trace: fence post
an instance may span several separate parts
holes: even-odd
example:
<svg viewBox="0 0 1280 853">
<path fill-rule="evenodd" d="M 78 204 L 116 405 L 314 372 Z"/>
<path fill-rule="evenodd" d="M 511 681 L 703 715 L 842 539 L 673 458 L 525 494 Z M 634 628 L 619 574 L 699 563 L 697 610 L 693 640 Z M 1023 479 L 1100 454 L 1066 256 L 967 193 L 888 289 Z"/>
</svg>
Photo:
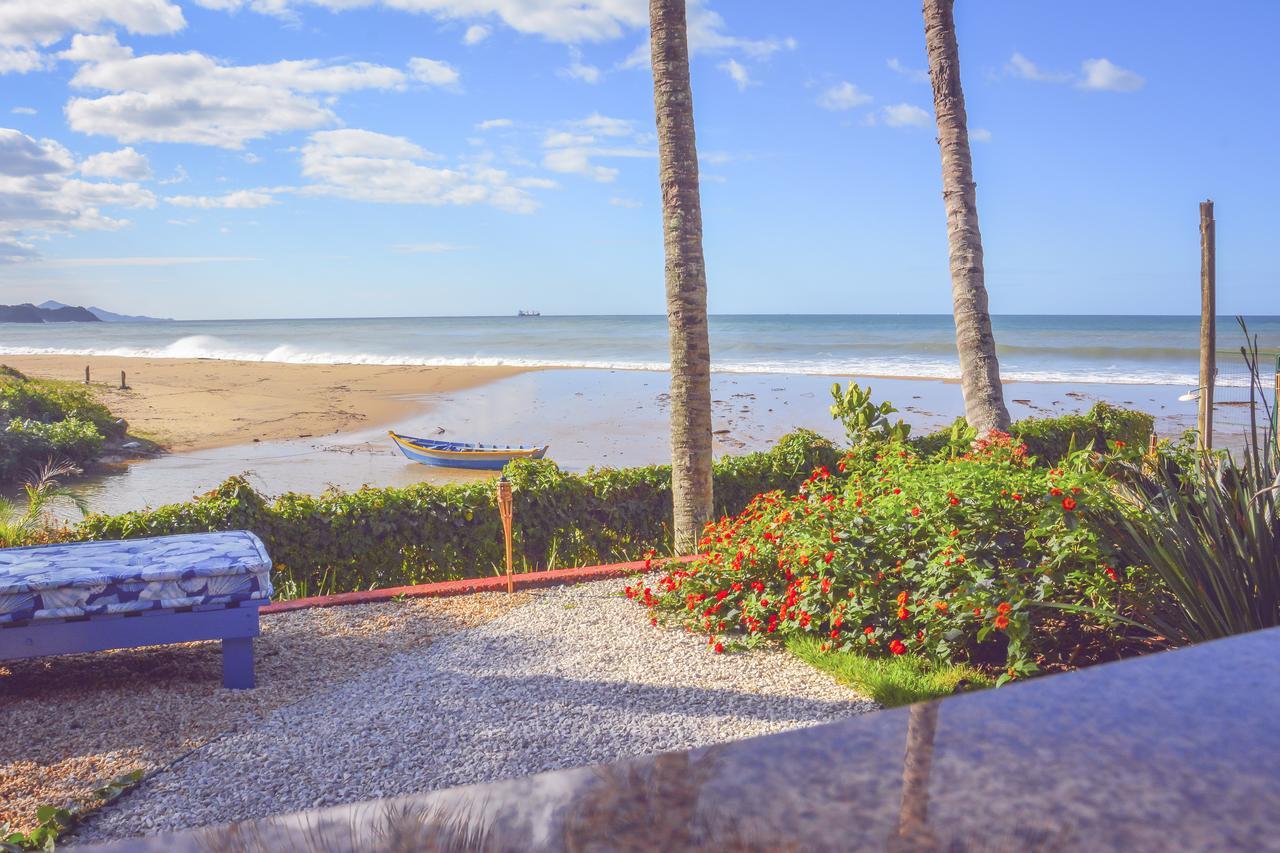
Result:
<svg viewBox="0 0 1280 853">
<path fill-rule="evenodd" d="M 1216 281 L 1216 262 L 1214 204 L 1211 199 L 1200 203 L 1201 262 L 1201 308 L 1198 410 L 1197 427 L 1201 447 L 1206 450 L 1212 449 L 1213 406 L 1216 371 L 1216 301 L 1215 297 Z"/>
<path fill-rule="evenodd" d="M 86 364 L 84 374 L 84 382 L 86 385 L 90 384 L 90 367 Z"/>
</svg>

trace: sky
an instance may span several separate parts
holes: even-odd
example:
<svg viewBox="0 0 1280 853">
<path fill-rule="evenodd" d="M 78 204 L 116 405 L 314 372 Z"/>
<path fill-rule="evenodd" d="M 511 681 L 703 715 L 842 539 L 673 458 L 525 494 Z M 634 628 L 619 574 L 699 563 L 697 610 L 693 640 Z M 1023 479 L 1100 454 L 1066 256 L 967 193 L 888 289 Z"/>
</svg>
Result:
<svg viewBox="0 0 1280 853">
<path fill-rule="evenodd" d="M 3 0 L 0 4 L 0 304 L 51 299 L 125 312 L 191 318 L 509 314 L 521 307 L 562 314 L 660 313 L 664 310 L 661 223 L 645 0 Z M 1196 313 L 1199 309 L 1198 202 L 1217 202 L 1219 313 L 1280 314 L 1274 208 L 1280 185 L 1274 150 L 1280 127 L 1266 75 L 1280 12 L 1277 2 L 1168 2 L 1159 6 L 1082 0 L 1069 5 L 1021 0 L 958 0 L 956 16 L 992 313 Z M 919 2 L 690 0 L 689 18 L 710 306 L 713 313 L 944 313 L 950 310 L 947 241 Z"/>
</svg>

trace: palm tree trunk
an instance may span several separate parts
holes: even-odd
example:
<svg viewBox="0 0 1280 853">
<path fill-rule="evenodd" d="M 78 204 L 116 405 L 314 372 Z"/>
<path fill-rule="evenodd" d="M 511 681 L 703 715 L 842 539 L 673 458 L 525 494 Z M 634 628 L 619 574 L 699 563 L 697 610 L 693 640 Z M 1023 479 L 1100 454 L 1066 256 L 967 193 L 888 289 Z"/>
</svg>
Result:
<svg viewBox="0 0 1280 853">
<path fill-rule="evenodd" d="M 983 433 L 992 429 L 1008 429 L 1010 419 L 1004 400 L 989 312 L 967 123 L 953 13 L 953 0 L 924 0 L 923 9 L 926 41 L 942 164 L 943 194 L 947 216 L 954 317 L 966 418 L 970 426 Z"/>
<path fill-rule="evenodd" d="M 666 291 L 671 361 L 671 414 L 672 480 L 675 546 L 678 554 L 691 551 L 712 512 L 712 433 L 709 344 L 698 169 L 688 55 L 685 0 L 650 0 L 652 66 L 663 208 Z"/>
</svg>

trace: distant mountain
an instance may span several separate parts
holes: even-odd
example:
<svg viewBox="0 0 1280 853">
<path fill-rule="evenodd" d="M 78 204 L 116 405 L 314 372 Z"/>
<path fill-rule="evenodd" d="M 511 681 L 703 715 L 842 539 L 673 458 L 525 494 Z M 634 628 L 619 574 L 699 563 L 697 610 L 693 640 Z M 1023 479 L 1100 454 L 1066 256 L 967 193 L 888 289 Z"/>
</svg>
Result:
<svg viewBox="0 0 1280 853">
<path fill-rule="evenodd" d="M 170 318 L 160 318 L 138 315 L 126 315 L 113 312 L 91 305 L 87 310 L 99 320 L 105 322 L 157 322 Z M 71 307 L 53 300 L 49 300 L 36 307 L 50 309 Z"/>
<path fill-rule="evenodd" d="M 57 307 L 36 306 L 30 303 L 9 306 L 0 304 L 0 323 L 44 323 L 67 322 L 100 322 L 100 319 L 87 309 L 80 307 L 67 306 L 55 303 Z"/>
</svg>

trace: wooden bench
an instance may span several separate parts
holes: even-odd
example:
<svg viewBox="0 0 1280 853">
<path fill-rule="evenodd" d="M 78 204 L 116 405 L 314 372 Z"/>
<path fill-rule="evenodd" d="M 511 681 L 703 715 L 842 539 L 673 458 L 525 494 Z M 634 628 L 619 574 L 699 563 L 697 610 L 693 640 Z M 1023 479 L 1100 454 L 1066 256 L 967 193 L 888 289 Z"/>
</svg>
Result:
<svg viewBox="0 0 1280 853">
<path fill-rule="evenodd" d="M 254 687 L 253 640 L 259 633 L 259 607 L 269 603 L 271 562 L 261 541 L 248 530 L 0 550 L 0 661 L 205 640 L 222 640 L 223 686 L 239 690 Z"/>
</svg>

